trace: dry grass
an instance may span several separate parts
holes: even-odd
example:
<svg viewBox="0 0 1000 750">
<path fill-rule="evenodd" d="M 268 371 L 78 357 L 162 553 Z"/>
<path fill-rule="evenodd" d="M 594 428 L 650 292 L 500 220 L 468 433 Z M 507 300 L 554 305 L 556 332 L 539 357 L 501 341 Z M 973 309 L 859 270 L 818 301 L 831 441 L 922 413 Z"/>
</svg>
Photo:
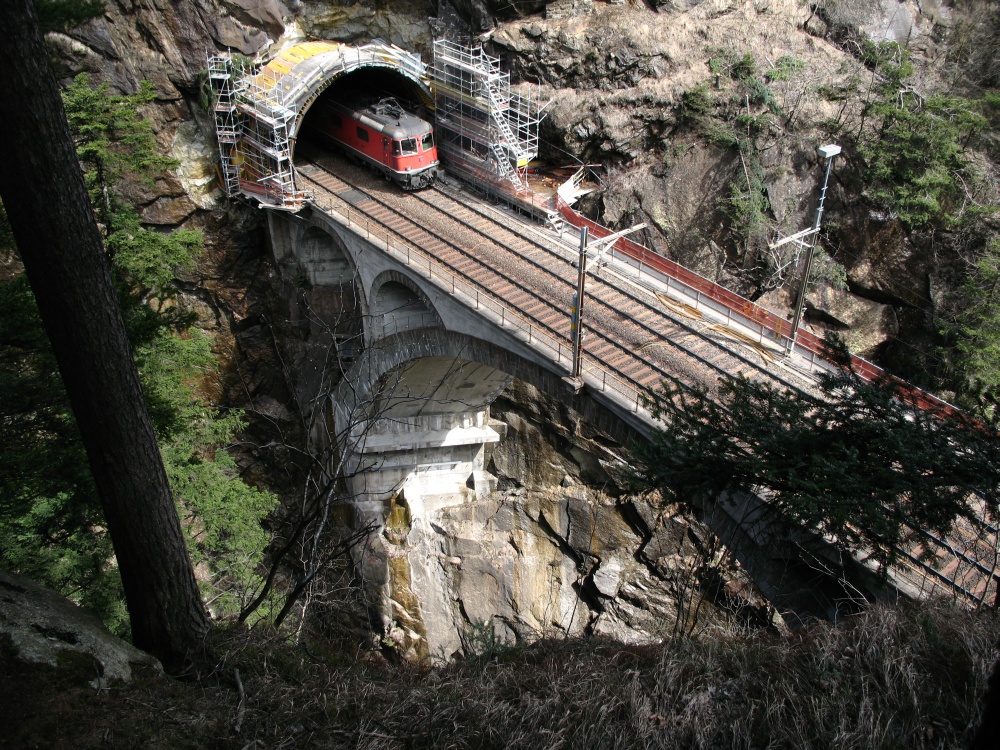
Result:
<svg viewBox="0 0 1000 750">
<path fill-rule="evenodd" d="M 392 663 L 371 654 L 345 652 L 319 643 L 295 647 L 259 632 L 217 631 L 204 658 L 212 666 L 182 682 L 150 678 L 128 687 L 99 692 L 51 675 L 19 669 L 0 691 L 8 716 L 21 716 L 0 747 L 295 748 L 538 748 L 945 748 L 965 746 L 978 713 L 978 702 L 1000 633 L 997 612 L 970 613 L 936 605 L 898 609 L 876 608 L 837 627 L 822 622 L 786 638 L 766 632 L 743 636 L 722 632 L 654 647 L 629 648 L 604 640 L 568 640 L 486 652 L 462 662 L 436 668 Z M 241 705 L 234 672 L 238 669 L 245 696 Z"/>
</svg>

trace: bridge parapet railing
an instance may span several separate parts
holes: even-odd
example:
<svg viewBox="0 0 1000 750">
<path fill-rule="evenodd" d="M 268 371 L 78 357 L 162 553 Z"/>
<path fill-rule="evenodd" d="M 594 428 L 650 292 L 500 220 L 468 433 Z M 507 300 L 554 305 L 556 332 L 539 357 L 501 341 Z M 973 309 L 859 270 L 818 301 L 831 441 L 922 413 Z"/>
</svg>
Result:
<svg viewBox="0 0 1000 750">
<path fill-rule="evenodd" d="M 460 273 L 437 261 L 424 252 L 398 240 L 382 225 L 346 201 L 328 192 L 317 192 L 313 204 L 325 213 L 422 274 L 430 281 L 471 308 L 490 317 L 501 328 L 512 329 L 517 337 L 568 373 L 572 360 L 572 349 L 569 342 L 524 316 Z M 586 357 L 582 369 L 586 384 L 649 424 L 654 421 L 645 406 L 644 395 L 647 389 L 639 383 L 609 369 Z"/>
</svg>

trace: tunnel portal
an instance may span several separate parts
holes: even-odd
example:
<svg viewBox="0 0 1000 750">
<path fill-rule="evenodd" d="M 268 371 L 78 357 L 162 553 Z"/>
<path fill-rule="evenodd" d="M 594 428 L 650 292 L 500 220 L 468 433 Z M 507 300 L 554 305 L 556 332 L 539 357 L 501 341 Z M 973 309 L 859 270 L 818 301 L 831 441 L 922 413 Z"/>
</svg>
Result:
<svg viewBox="0 0 1000 750">
<path fill-rule="evenodd" d="M 298 211 L 309 196 L 295 185 L 293 162 L 294 152 L 299 134 L 308 131 L 310 109 L 318 102 L 364 94 L 396 97 L 420 112 L 430 113 L 434 106 L 425 66 L 418 55 L 379 40 L 359 47 L 328 41 L 308 41 L 285 49 L 261 68 L 244 69 L 229 54 L 217 54 L 209 58 L 209 79 L 216 97 L 214 110 L 221 163 L 221 178 L 227 195 L 252 197 L 266 207 Z"/>
</svg>

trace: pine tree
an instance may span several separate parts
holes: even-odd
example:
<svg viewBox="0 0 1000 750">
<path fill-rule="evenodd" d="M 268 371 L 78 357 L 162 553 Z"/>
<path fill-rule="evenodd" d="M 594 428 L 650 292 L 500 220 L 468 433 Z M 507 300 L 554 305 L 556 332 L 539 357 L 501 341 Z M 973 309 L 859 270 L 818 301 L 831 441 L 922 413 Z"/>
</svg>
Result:
<svg viewBox="0 0 1000 750">
<path fill-rule="evenodd" d="M 769 522 L 821 533 L 847 552 L 864 551 L 884 566 L 894 562 L 910 525 L 946 535 L 958 518 L 973 518 L 976 512 L 968 500 L 975 495 L 983 499 L 991 521 L 1000 514 L 1000 442 L 992 429 L 956 414 L 941 414 L 914 406 L 908 392 L 895 381 L 865 382 L 848 368 L 822 377 L 819 394 L 781 390 L 769 384 L 743 379 L 723 381 L 715 394 L 665 385 L 651 397 L 653 412 L 664 424 L 641 454 L 632 479 L 642 487 L 660 489 L 668 498 L 681 503 L 697 498 L 715 498 L 724 493 L 755 493 L 770 507 Z"/>
<path fill-rule="evenodd" d="M 32 3 L 28 0 L 11 0 L 0 18 L 0 32 L 6 40 L 0 55 L 0 132 L 9 151 L 0 178 L 0 193 L 85 446 L 120 569 L 136 645 L 160 657 L 168 667 L 176 667 L 207 631 L 207 622 L 132 357 L 100 235 L 88 197 Z"/>
</svg>

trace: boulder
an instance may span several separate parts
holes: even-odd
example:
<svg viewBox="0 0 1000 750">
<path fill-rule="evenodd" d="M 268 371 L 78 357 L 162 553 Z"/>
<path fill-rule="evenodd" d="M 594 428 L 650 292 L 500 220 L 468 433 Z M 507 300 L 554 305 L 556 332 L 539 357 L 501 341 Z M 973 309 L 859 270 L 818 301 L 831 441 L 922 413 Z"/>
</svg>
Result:
<svg viewBox="0 0 1000 750">
<path fill-rule="evenodd" d="M 853 213 L 850 223 L 845 224 L 841 242 L 842 258 L 847 271 L 847 279 L 851 290 L 877 301 L 920 308 L 926 304 L 927 278 L 935 270 L 936 260 L 932 237 L 924 237 L 919 233 L 908 232 L 901 222 L 884 214 L 858 207 Z"/>
<path fill-rule="evenodd" d="M 493 462 L 497 473 L 513 479 L 523 486 L 536 489 L 560 485 L 566 473 L 562 459 L 545 440 L 543 434 L 533 425 L 526 420 L 516 415 L 505 415 L 504 420 L 508 426 L 507 438 L 496 447 L 493 453 Z"/>
<path fill-rule="evenodd" d="M 143 223 L 156 225 L 177 226 L 187 219 L 197 209 L 197 205 L 186 195 L 176 197 L 161 197 L 143 208 L 141 214 Z"/>
<path fill-rule="evenodd" d="M 113 680 L 130 681 L 134 667 L 144 666 L 163 671 L 157 659 L 111 634 L 94 614 L 74 604 L 64 597 L 19 575 L 0 570 L 0 633 L 10 639 L 15 658 L 24 662 L 71 668 L 93 678 L 92 685 L 102 686 Z"/>
<path fill-rule="evenodd" d="M 870 357 L 878 346 L 891 338 L 898 332 L 899 324 L 894 308 L 821 283 L 808 293 L 806 299 L 807 314 L 811 319 L 830 324 L 844 339 L 851 351 L 864 357 Z"/>
<path fill-rule="evenodd" d="M 280 37 L 284 30 L 283 17 L 288 13 L 283 5 L 276 0 L 222 0 L 221 5 L 227 9 L 231 15 L 237 18 L 250 28 L 261 29 L 273 38 Z"/>
</svg>

